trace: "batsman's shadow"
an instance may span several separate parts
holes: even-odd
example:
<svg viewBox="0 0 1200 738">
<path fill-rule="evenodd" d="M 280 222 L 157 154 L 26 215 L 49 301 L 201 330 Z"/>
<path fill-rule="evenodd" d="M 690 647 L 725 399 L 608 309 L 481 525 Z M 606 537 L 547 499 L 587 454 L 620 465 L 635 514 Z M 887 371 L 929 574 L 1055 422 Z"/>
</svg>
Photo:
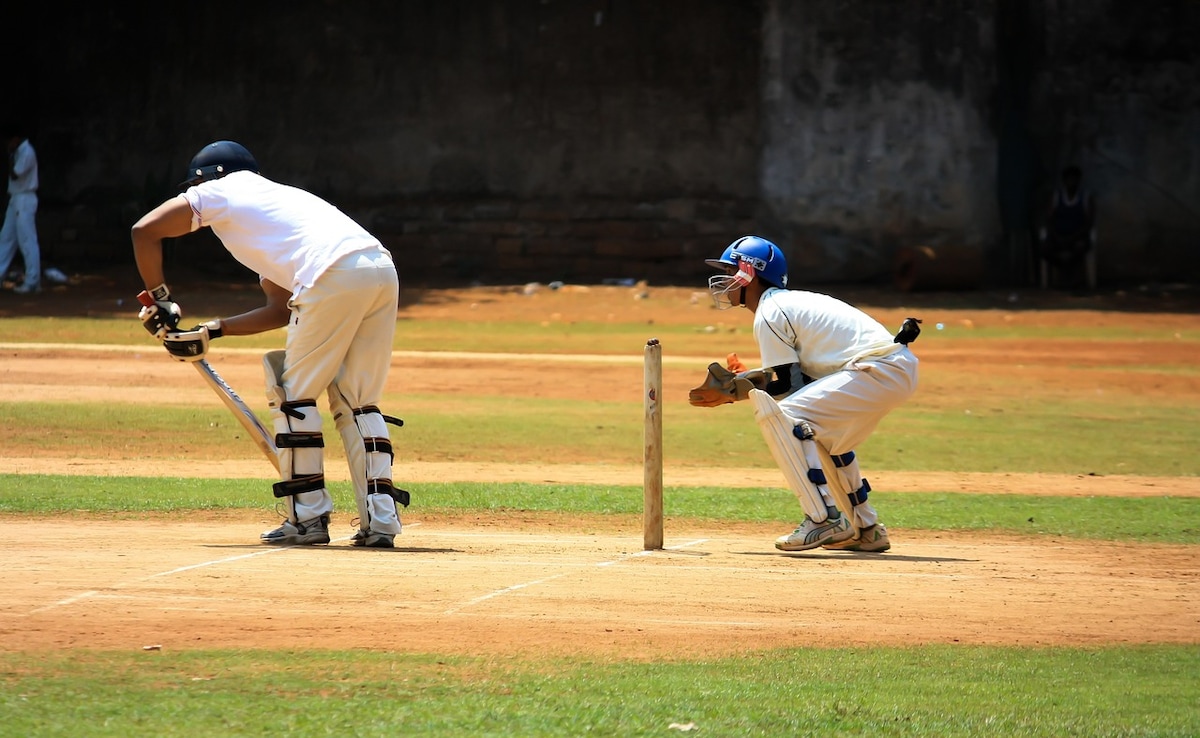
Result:
<svg viewBox="0 0 1200 738">
<path fill-rule="evenodd" d="M 801 559 L 819 561 L 875 560 L 880 561 L 926 563 L 972 563 L 980 560 L 953 557 L 919 556 L 878 552 L 828 551 L 818 552 L 745 551 L 733 553 L 738 555 L 776 557 L 792 559 Z"/>
<path fill-rule="evenodd" d="M 655 556 L 674 555 L 697 558 L 712 556 L 711 552 L 686 549 L 668 548 L 652 549 L 645 550 L 644 552 Z"/>
<path fill-rule="evenodd" d="M 462 550 L 451 548 L 421 547 L 414 546 L 390 548 L 369 548 L 335 544 L 329 545 L 295 545 L 271 546 L 252 544 L 203 544 L 203 548 L 249 550 L 266 552 L 273 551 L 296 550 L 307 550 L 333 552 L 353 552 L 359 554 L 367 552 L 380 553 L 424 553 L 428 554 L 449 553 L 466 553 Z"/>
</svg>

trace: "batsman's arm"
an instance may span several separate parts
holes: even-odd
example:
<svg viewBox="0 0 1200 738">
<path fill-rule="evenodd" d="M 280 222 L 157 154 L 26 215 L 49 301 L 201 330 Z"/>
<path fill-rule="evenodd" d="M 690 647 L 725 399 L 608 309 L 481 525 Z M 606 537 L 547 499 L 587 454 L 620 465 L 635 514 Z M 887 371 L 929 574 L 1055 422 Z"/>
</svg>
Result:
<svg viewBox="0 0 1200 738">
<path fill-rule="evenodd" d="M 266 279 L 260 279 L 260 284 L 266 299 L 265 305 L 240 314 L 224 318 L 219 321 L 222 335 L 250 335 L 260 333 L 288 325 L 291 312 L 288 304 L 292 296 L 290 291 Z"/>
<path fill-rule="evenodd" d="M 130 230 L 136 265 L 147 291 L 152 292 L 159 286 L 166 283 L 163 267 L 162 239 L 183 236 L 192 231 L 192 211 L 190 206 L 181 195 L 164 202 L 141 217 Z"/>
</svg>

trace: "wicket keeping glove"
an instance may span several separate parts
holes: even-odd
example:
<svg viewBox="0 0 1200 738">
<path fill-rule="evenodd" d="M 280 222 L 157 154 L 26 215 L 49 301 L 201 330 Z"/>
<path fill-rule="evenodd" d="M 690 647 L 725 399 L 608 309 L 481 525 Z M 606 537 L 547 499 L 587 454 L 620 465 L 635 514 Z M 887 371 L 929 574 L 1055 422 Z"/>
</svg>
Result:
<svg viewBox="0 0 1200 738">
<path fill-rule="evenodd" d="M 713 407 L 747 399 L 751 388 L 764 389 L 771 378 L 768 372 L 762 369 L 756 369 L 736 374 L 718 363 L 714 362 L 708 366 L 705 382 L 689 391 L 689 403 L 694 406 L 703 407 Z"/>
</svg>

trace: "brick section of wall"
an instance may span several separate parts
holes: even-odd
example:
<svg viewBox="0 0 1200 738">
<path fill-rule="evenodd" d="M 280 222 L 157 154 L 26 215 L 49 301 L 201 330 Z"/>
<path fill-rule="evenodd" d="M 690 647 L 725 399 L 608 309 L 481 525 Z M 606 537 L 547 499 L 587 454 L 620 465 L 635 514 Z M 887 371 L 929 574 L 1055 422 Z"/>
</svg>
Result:
<svg viewBox="0 0 1200 738">
<path fill-rule="evenodd" d="M 650 202 L 617 201 L 609 199 L 523 202 L 503 199 L 465 200 L 424 200 L 379 206 L 358 215 L 393 253 L 406 277 L 422 282 L 505 284 L 531 281 L 593 283 L 616 279 L 645 279 L 658 284 L 690 284 L 702 282 L 711 271 L 703 260 L 717 255 L 737 236 L 754 231 L 757 204 L 750 201 L 679 199 Z"/>
<path fill-rule="evenodd" d="M 736 237 L 757 231 L 757 203 L 750 200 L 684 198 L 658 201 L 619 201 L 608 199 L 578 199 L 559 201 L 521 201 L 513 199 L 445 199 L 423 198 L 342 208 L 376 235 L 391 250 L 406 281 L 430 284 L 519 284 L 527 281 L 593 283 L 614 279 L 648 280 L 658 284 L 701 284 L 712 271 L 702 261 L 717 255 Z M 38 223 L 45 263 L 78 275 L 132 261 L 132 249 L 126 224 L 99 220 L 88 208 L 52 206 L 39 210 Z M 170 267 L 218 277 L 251 277 L 207 230 L 167 242 L 165 254 Z"/>
</svg>

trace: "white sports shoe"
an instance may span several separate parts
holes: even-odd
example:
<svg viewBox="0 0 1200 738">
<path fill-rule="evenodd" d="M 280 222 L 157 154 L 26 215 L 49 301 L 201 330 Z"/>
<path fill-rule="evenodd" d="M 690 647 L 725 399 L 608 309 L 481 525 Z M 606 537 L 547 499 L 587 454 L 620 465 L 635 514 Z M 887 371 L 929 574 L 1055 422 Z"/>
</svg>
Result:
<svg viewBox="0 0 1200 738">
<path fill-rule="evenodd" d="M 839 542 L 823 544 L 824 548 L 831 550 L 839 550 L 869 552 L 883 552 L 890 549 L 890 542 L 886 528 L 880 523 L 860 530 L 858 538 L 850 538 Z"/>
<path fill-rule="evenodd" d="M 359 528 L 351 538 L 351 545 L 355 547 L 382 548 L 394 548 L 394 535 L 382 533 L 375 533 Z"/>
<path fill-rule="evenodd" d="M 328 529 L 330 515 L 323 515 L 303 523 L 293 523 L 285 520 L 282 525 L 275 529 L 262 533 L 260 539 L 264 544 L 303 545 L 328 544 L 330 540 Z"/>
<path fill-rule="evenodd" d="M 780 550 L 789 551 L 799 551 L 813 549 L 827 544 L 839 542 L 853 537 L 854 530 L 846 517 L 839 512 L 836 517 L 831 516 L 821 523 L 814 522 L 806 515 L 804 520 L 791 534 L 779 537 L 775 542 L 775 547 Z"/>
</svg>

